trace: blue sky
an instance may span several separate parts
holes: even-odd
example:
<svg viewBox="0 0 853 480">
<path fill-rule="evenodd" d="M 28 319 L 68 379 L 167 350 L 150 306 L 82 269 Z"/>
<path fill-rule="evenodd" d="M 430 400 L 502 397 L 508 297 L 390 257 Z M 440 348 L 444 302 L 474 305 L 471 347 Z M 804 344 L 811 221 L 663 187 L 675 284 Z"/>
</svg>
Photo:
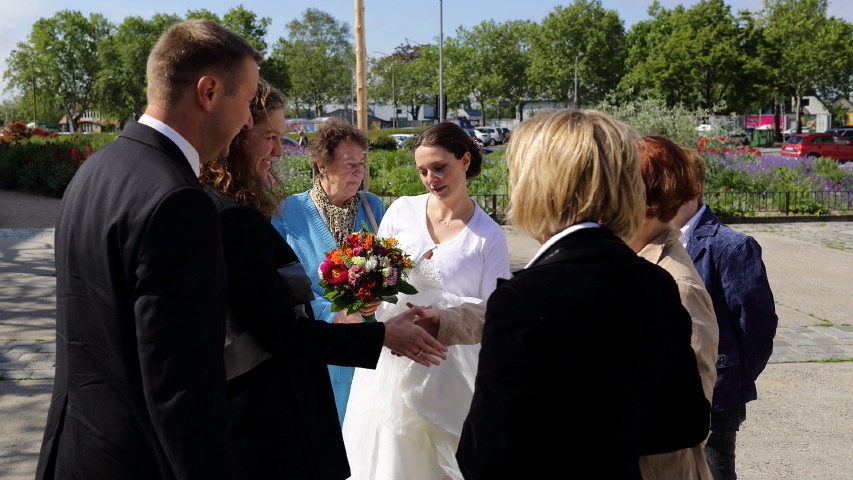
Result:
<svg viewBox="0 0 853 480">
<path fill-rule="evenodd" d="M 0 18 L 0 69 L 6 70 L 5 60 L 18 41 L 25 41 L 34 21 L 43 17 L 49 17 L 62 9 L 78 10 L 85 14 L 99 12 L 115 23 L 120 23 L 125 17 L 134 15 L 149 18 L 156 12 L 182 14 L 189 10 L 204 8 L 221 15 L 232 7 L 240 4 L 259 15 L 273 18 L 269 31 L 269 44 L 279 37 L 286 36 L 285 25 L 302 14 L 306 8 L 315 8 L 328 12 L 339 20 L 354 25 L 354 0 L 315 0 L 300 3 L 265 0 L 185 0 L 181 2 L 158 0 L 135 2 L 112 0 L 27 0 L 23 1 L 4 1 L 3 12 Z M 398 45 L 404 43 L 432 43 L 439 35 L 439 0 L 365 0 L 365 36 L 368 55 L 378 55 L 373 51 L 390 52 Z M 443 0 L 443 29 L 445 36 L 450 35 L 461 25 L 469 28 L 485 20 L 492 19 L 498 22 L 514 19 L 542 20 L 556 5 L 570 5 L 572 1 L 540 0 Z M 616 10 L 627 28 L 637 22 L 648 18 L 647 9 L 652 0 L 601 0 L 604 8 Z M 853 22 L 853 0 L 830 0 L 830 14 Z M 758 11 L 763 4 L 763 0 L 726 0 L 734 12 L 743 9 Z M 659 0 L 668 9 L 680 4 L 690 6 L 699 0 Z M 0 98 L 4 97 L 5 84 L 0 78 Z"/>
</svg>

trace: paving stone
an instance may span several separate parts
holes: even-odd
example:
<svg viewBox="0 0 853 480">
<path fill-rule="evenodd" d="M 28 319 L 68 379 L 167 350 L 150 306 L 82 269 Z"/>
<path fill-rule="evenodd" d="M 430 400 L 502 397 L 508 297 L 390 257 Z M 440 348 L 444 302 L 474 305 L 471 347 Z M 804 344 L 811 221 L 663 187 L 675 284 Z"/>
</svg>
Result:
<svg viewBox="0 0 853 480">
<path fill-rule="evenodd" d="M 51 379 L 55 378 L 55 369 L 44 369 L 42 370 L 33 370 L 31 375 L 33 379 Z"/>
<path fill-rule="evenodd" d="M 49 360 L 44 360 L 46 361 L 33 362 L 27 365 L 27 369 L 38 370 L 46 370 L 55 368 L 55 361 Z"/>
<path fill-rule="evenodd" d="M 20 362 L 29 362 L 44 361 L 44 360 L 52 357 L 52 353 L 29 353 L 20 356 L 17 361 Z"/>
</svg>

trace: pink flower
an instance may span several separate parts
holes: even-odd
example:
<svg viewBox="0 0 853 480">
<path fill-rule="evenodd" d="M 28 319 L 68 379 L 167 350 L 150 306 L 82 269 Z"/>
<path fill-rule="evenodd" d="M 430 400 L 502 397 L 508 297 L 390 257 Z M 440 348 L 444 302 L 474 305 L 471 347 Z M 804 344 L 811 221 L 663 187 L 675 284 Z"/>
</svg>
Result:
<svg viewBox="0 0 853 480">
<path fill-rule="evenodd" d="M 364 268 L 356 265 L 354 265 L 349 269 L 348 274 L 349 278 L 349 282 L 352 286 L 356 286 L 359 280 L 364 274 L 366 271 Z"/>
<path fill-rule="evenodd" d="M 334 263 L 328 260 L 326 260 L 319 265 L 319 272 L 324 280 L 331 284 L 336 285 L 342 284 L 348 282 L 348 271 L 344 265 Z"/>
</svg>

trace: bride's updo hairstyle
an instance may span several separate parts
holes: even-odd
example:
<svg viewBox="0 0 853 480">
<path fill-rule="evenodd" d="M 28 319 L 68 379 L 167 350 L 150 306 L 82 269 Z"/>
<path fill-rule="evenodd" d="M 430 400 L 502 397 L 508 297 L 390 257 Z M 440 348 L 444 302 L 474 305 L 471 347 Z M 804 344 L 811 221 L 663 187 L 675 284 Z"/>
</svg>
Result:
<svg viewBox="0 0 853 480">
<path fill-rule="evenodd" d="M 460 127 L 454 123 L 446 122 L 440 122 L 429 127 L 419 134 L 414 141 L 412 147 L 413 153 L 418 147 L 425 146 L 438 146 L 443 148 L 452 153 L 457 160 L 461 160 L 466 152 L 470 153 L 470 163 L 466 172 L 466 178 L 469 179 L 476 176 L 480 173 L 482 161 L 482 155 L 478 146 L 473 142 L 468 134 Z"/>
<path fill-rule="evenodd" d="M 592 110 L 563 110 L 538 113 L 515 129 L 507 149 L 510 200 L 508 214 L 513 224 L 532 237 L 544 241 L 568 227 L 583 222 L 597 222 L 608 228 L 617 236 L 626 241 L 632 238 L 642 223 L 645 210 L 645 188 L 640 172 L 640 159 L 636 143 L 636 136 L 629 127 L 604 113 Z"/>
</svg>

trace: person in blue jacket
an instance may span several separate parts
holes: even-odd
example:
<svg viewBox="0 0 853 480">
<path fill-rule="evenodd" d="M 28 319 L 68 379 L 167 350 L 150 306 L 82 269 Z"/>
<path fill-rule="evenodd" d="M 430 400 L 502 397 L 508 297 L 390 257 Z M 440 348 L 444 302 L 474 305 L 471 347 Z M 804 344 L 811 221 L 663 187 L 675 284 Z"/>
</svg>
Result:
<svg viewBox="0 0 853 480">
<path fill-rule="evenodd" d="M 746 403 L 757 398 L 755 381 L 764 369 L 771 355 L 778 319 L 759 244 L 750 236 L 735 231 L 719 221 L 710 208 L 701 202 L 706 171 L 704 159 L 695 154 L 694 159 L 697 182 L 697 196 L 681 207 L 672 224 L 683 231 L 681 239 L 712 299 L 719 330 L 719 345 L 716 365 L 717 377 L 713 393 L 710 437 L 705 447 L 705 454 L 714 480 L 735 479 L 735 446 L 737 433 L 746 416 Z"/>
<path fill-rule="evenodd" d="M 360 323 L 363 315 L 372 314 L 381 302 L 372 302 L 359 312 L 349 315 L 330 311 L 331 301 L 323 295 L 323 289 L 317 283 L 320 278 L 316 272 L 326 253 L 334 249 L 342 237 L 359 230 L 365 225 L 374 234 L 385 211 L 379 198 L 369 193 L 359 192 L 365 169 L 365 156 L 368 146 L 367 137 L 347 121 L 339 118 L 330 118 L 319 130 L 307 149 L 308 157 L 314 176 L 313 187 L 307 191 L 289 196 L 279 209 L 284 213 L 271 218 L 272 225 L 292 248 L 311 278 L 315 299 L 311 304 L 316 319 L 334 323 Z M 355 367 L 328 365 L 340 423 L 342 426 Z"/>
</svg>

